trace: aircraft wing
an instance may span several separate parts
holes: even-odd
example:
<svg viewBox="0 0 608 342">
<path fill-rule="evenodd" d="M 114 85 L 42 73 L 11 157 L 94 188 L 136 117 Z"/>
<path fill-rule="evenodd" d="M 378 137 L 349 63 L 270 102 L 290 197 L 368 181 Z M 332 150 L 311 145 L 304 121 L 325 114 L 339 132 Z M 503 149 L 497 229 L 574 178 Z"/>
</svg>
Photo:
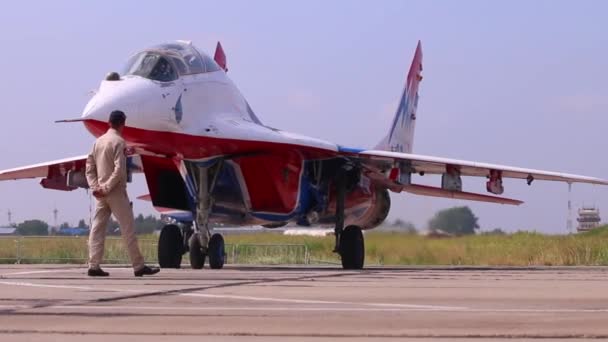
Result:
<svg viewBox="0 0 608 342">
<path fill-rule="evenodd" d="M 390 168 L 397 162 L 403 162 L 412 167 L 412 173 L 437 174 L 445 174 L 448 167 L 455 167 L 462 176 L 489 177 L 492 171 L 500 171 L 503 178 L 511 178 L 536 180 L 555 181 L 570 183 L 585 183 L 603 185 L 608 185 L 608 180 L 598 178 L 565 173 L 547 171 L 471 161 L 460 160 L 447 158 L 415 154 L 373 150 L 365 150 L 356 154 L 367 164 L 384 169 Z"/>
<path fill-rule="evenodd" d="M 608 180 L 586 176 L 501 165 L 415 154 L 384 151 L 378 150 L 364 150 L 340 149 L 342 154 L 347 157 L 358 160 L 366 170 L 366 174 L 374 183 L 387 188 L 395 192 L 403 191 L 419 195 L 515 205 L 524 203 L 518 200 L 491 195 L 472 193 L 463 191 L 460 176 L 484 177 L 488 179 L 486 184 L 487 192 L 499 195 L 503 193 L 502 178 L 524 179 L 529 185 L 536 180 L 555 181 L 569 183 L 583 183 L 603 185 L 608 185 Z M 412 184 L 410 174 L 440 174 L 444 176 L 440 187 Z"/>
<path fill-rule="evenodd" d="M 42 178 L 40 183 L 44 188 L 57 190 L 68 191 L 74 190 L 78 188 L 88 188 L 85 173 L 87 155 L 73 157 L 57 160 L 4 170 L 0 170 L 0 181 L 25 179 Z M 128 158 L 127 164 L 130 172 L 136 172 L 141 171 L 141 160 L 139 155 L 133 155 Z"/>
<path fill-rule="evenodd" d="M 60 173 L 63 170 L 68 171 L 66 170 L 84 169 L 86 162 L 87 155 L 81 156 L 68 158 L 36 164 L 10 169 L 0 171 L 0 181 L 9 180 L 14 180 L 30 178 L 41 178 L 46 177 L 55 170 Z"/>
<path fill-rule="evenodd" d="M 44 188 L 58 190 L 69 191 L 77 189 L 79 186 L 74 183 L 86 184 L 86 179 L 84 172 L 86 165 L 86 155 L 52 161 L 0 171 L 0 181 L 24 179 L 29 178 L 42 178 L 40 183 Z"/>
</svg>

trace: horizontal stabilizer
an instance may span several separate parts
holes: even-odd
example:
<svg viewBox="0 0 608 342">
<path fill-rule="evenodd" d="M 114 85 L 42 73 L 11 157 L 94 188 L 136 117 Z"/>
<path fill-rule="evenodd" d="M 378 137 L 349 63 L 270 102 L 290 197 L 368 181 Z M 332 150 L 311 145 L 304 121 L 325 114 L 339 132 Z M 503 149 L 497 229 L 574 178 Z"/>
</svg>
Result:
<svg viewBox="0 0 608 342">
<path fill-rule="evenodd" d="M 435 197 L 459 199 L 493 203 L 513 205 L 519 205 L 523 203 L 523 201 L 512 199 L 494 196 L 480 194 L 467 192 L 446 190 L 441 188 L 411 184 L 413 185 L 403 186 L 403 191 L 414 194 L 419 195 Z"/>
</svg>

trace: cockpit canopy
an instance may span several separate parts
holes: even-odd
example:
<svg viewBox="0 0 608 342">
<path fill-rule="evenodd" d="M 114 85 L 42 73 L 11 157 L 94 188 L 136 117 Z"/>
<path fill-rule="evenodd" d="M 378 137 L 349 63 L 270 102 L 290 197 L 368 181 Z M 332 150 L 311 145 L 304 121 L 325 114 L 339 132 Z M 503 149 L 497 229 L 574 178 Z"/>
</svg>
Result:
<svg viewBox="0 0 608 342">
<path fill-rule="evenodd" d="M 192 44 L 179 41 L 178 42 L 161 44 L 145 50 L 137 54 L 130 58 L 122 75 L 136 75 L 160 82 L 170 82 L 176 80 L 180 76 L 212 72 L 222 70 L 215 61 L 207 55 L 198 51 Z"/>
</svg>

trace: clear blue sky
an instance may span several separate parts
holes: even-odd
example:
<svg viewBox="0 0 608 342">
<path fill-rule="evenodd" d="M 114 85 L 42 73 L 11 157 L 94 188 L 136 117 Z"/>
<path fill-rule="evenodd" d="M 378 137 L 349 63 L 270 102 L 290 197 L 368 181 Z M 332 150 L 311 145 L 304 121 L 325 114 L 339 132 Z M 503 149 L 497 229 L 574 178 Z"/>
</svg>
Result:
<svg viewBox="0 0 608 342">
<path fill-rule="evenodd" d="M 422 84 L 414 151 L 418 153 L 577 173 L 608 178 L 608 163 L 605 156 L 608 107 L 608 41 L 606 17 L 608 2 L 602 1 L 348 1 L 130 1 L 14 1 L 4 3 L 0 18 L 1 70 L 0 95 L 3 121 L 0 139 L 0 169 L 87 153 L 94 139 L 78 124 L 53 124 L 54 119 L 77 117 L 106 72 L 120 70 L 129 55 L 147 46 L 170 40 L 187 39 L 211 54 L 217 40 L 221 40 L 228 55 L 229 73 L 265 124 L 343 144 L 372 148 L 388 129 L 417 41 L 422 39 L 424 52 L 424 80 Z M 423 227 L 436 210 L 456 205 L 470 204 L 484 229 L 499 227 L 509 230 L 526 229 L 560 233 L 565 232 L 567 185 L 537 182 L 530 188 L 521 181 L 507 181 L 505 195 L 526 201 L 520 208 L 395 194 L 390 218 L 401 217 Z M 89 216 L 89 199 L 83 190 L 70 193 L 43 190 L 35 180 L 0 183 L 0 226 L 6 222 L 6 209 L 13 210 L 15 222 L 34 217 L 52 221 L 52 209 L 57 206 L 61 221 L 75 222 Z M 608 212 L 608 189 L 575 184 L 572 197 L 575 208 L 583 203 L 596 204 Z M 144 178 L 137 178 L 130 188 L 131 197 L 147 193 Z M 483 179 L 465 179 L 466 190 L 484 191 Z M 135 212 L 153 213 L 149 204 L 135 201 Z M 439 185 L 439 178 L 425 177 L 420 181 Z"/>
</svg>

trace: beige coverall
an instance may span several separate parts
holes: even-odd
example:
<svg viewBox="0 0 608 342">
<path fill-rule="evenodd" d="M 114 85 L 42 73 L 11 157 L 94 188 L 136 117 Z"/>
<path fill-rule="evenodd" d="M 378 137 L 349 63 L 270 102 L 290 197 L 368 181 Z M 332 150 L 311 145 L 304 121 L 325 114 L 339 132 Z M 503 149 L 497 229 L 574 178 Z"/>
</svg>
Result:
<svg viewBox="0 0 608 342">
<path fill-rule="evenodd" d="M 106 195 L 98 199 L 93 224 L 89 238 L 89 268 L 98 269 L 103 258 L 106 230 L 111 214 L 114 215 L 119 224 L 122 237 L 126 245 L 133 268 L 137 271 L 144 267 L 144 259 L 139 249 L 134 226 L 134 217 L 126 189 L 127 185 L 126 144 L 120 133 L 111 127 L 105 134 L 98 138 L 93 147 L 92 151 L 88 156 L 86 166 L 86 178 L 91 189 L 101 189 Z"/>
</svg>

